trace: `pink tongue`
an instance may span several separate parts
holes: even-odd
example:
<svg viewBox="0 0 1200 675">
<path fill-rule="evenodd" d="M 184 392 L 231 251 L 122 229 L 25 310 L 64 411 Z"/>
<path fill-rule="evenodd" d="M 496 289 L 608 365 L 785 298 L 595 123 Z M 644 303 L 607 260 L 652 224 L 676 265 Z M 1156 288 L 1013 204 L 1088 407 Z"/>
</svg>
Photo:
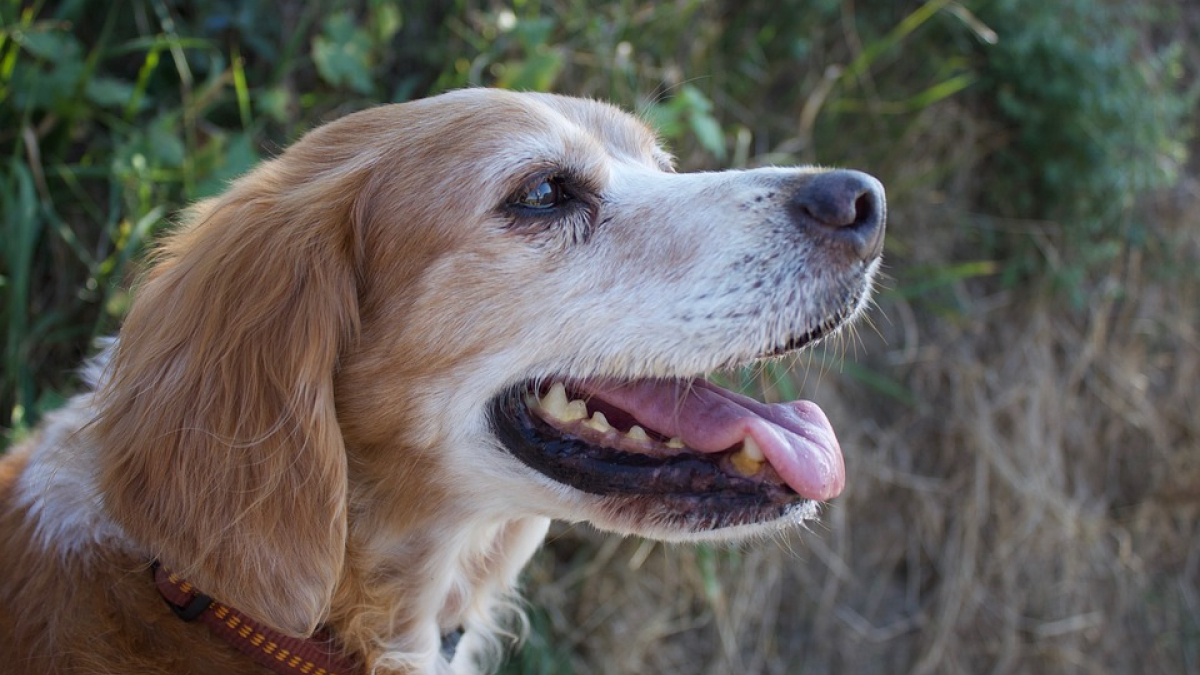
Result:
<svg viewBox="0 0 1200 675">
<path fill-rule="evenodd" d="M 601 382 L 582 383 L 587 392 L 630 414 L 642 425 L 668 437 L 677 436 L 689 447 L 699 452 L 714 453 L 739 445 L 746 436 L 752 437 L 761 449 L 767 461 L 790 487 L 803 497 L 823 501 L 835 497 L 842 491 L 845 481 L 844 463 L 839 444 L 828 420 L 818 406 L 806 400 L 768 405 L 726 390 L 704 380 L 689 382 L 640 380 L 627 383 Z"/>
</svg>

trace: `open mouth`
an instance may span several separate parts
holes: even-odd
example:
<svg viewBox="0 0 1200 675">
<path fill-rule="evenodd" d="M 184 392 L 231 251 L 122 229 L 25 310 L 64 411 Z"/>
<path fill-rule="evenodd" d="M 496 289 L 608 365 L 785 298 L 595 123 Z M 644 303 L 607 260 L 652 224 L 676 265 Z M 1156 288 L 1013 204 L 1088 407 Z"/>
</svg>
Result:
<svg viewBox="0 0 1200 675">
<path fill-rule="evenodd" d="M 518 386 L 496 398 L 493 405 L 493 429 L 511 453 L 528 466 L 558 482 L 595 495 L 636 497 L 694 531 L 761 522 L 784 516 L 797 505 L 831 499 L 842 491 L 845 479 L 842 453 L 825 414 L 814 404 L 806 401 L 764 404 L 701 379 L 620 381 L 599 379 Z"/>
<path fill-rule="evenodd" d="M 839 496 L 845 484 L 845 466 L 840 446 L 825 413 L 815 404 L 806 400 L 768 404 L 725 389 L 701 377 L 669 379 L 648 378 L 625 380 L 600 378 L 532 380 L 517 385 L 495 397 L 490 407 L 493 432 L 510 453 L 529 467 L 555 481 L 587 493 L 608 498 L 606 503 L 616 514 L 693 533 L 768 522 L 787 517 L 813 517 L 817 503 Z M 863 304 L 868 287 L 865 283 L 813 328 L 759 354 L 758 358 L 769 358 L 811 347 L 844 326 Z"/>
</svg>

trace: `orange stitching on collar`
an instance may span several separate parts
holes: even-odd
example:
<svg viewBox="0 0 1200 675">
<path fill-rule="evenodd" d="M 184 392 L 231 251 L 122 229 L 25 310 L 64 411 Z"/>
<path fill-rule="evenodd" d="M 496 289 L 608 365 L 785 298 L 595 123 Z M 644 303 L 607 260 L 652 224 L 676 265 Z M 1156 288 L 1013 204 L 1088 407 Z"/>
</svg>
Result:
<svg viewBox="0 0 1200 675">
<path fill-rule="evenodd" d="M 163 597 L 183 620 L 200 620 L 232 646 L 258 663 L 280 675 L 356 675 L 361 672 L 361 666 L 341 652 L 332 638 L 323 629 L 309 639 L 287 637 L 230 608 L 199 593 L 192 584 L 169 572 L 156 562 L 152 567 L 156 586 Z"/>
</svg>

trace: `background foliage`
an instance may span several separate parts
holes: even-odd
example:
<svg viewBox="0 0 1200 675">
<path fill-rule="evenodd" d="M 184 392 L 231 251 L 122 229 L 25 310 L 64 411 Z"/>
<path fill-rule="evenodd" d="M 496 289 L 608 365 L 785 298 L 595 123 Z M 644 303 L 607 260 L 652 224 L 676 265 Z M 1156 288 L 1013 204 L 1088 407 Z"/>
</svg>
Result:
<svg viewBox="0 0 1200 675">
<path fill-rule="evenodd" d="M 613 100 L 653 122 L 687 169 L 809 162 L 864 168 L 882 178 L 890 193 L 889 281 L 869 330 L 791 365 L 743 373 L 744 384 L 770 397 L 815 396 L 830 413 L 848 452 L 849 487 L 814 532 L 741 548 L 669 547 L 576 529 L 560 530 L 529 572 L 532 636 L 507 669 L 521 673 L 1196 672 L 1200 669 L 1200 481 L 1196 382 L 1200 380 L 1200 244 L 1196 166 L 1191 159 L 1200 53 L 1186 38 L 1200 33 L 1200 8 L 1174 2 L 1122 3 L 1105 0 L 740 0 L 524 0 L 517 2 L 134 0 L 128 2 L 0 0 L 0 424 L 15 441 L 75 387 L 70 374 L 94 338 L 114 331 L 127 305 L 125 286 L 133 263 L 179 206 L 206 195 L 323 121 L 363 107 L 470 85 L 552 90 Z"/>
</svg>

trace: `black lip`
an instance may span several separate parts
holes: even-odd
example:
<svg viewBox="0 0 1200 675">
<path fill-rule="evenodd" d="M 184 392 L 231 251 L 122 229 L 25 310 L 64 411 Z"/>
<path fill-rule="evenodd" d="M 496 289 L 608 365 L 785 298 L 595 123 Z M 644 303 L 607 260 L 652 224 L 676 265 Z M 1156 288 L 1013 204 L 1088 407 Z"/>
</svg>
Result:
<svg viewBox="0 0 1200 675">
<path fill-rule="evenodd" d="M 762 357 L 778 357 L 802 350 L 820 342 L 829 335 L 846 324 L 858 305 L 866 289 L 866 284 L 859 290 L 841 303 L 841 307 L 812 330 L 800 335 L 791 337 L 788 341 L 765 352 Z"/>
<path fill-rule="evenodd" d="M 659 517 L 687 523 L 694 529 L 709 529 L 769 520 L 781 517 L 794 507 L 807 501 L 784 484 L 752 479 L 734 474 L 721 467 L 721 454 L 684 453 L 662 457 L 627 452 L 595 445 L 581 438 L 554 428 L 530 411 L 524 401 L 528 388 L 517 386 L 496 397 L 492 403 L 491 421 L 493 432 L 511 454 L 527 466 L 560 483 L 593 495 L 630 499 L 630 503 Z"/>
</svg>

